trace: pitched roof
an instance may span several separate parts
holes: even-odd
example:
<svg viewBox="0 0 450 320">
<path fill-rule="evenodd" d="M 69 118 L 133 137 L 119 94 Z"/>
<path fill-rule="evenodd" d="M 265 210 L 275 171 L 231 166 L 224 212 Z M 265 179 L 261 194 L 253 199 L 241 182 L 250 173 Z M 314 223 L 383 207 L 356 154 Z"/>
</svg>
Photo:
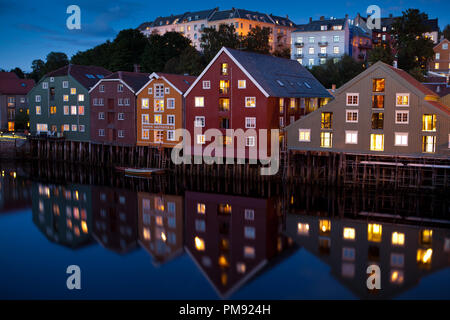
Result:
<svg viewBox="0 0 450 320">
<path fill-rule="evenodd" d="M 185 93 L 188 89 L 194 82 L 197 78 L 198 77 L 186 75 L 179 75 L 175 74 L 163 73 L 158 72 L 157 75 L 166 79 L 172 84 L 179 90 L 183 93 Z"/>
<path fill-rule="evenodd" d="M 157 17 L 151 24 L 152 27 L 164 26 L 167 25 L 176 24 L 184 22 L 203 20 L 208 19 L 212 13 L 218 10 L 218 8 L 213 8 L 213 9 L 191 12 L 187 12 L 180 14 L 163 17 Z M 149 25 L 141 24 L 141 26 L 145 27 Z"/>
<path fill-rule="evenodd" d="M 119 71 L 111 74 L 105 77 L 105 79 L 119 79 L 123 81 L 135 92 L 136 92 L 140 89 L 148 82 L 149 76 L 151 74 L 147 73 L 128 72 L 126 71 Z"/>
<path fill-rule="evenodd" d="M 449 115 L 450 115 L 450 107 L 449 107 L 445 105 L 440 102 L 436 101 L 426 101 L 426 102 L 439 109 L 443 111 Z"/>
<path fill-rule="evenodd" d="M 36 82 L 32 79 L 21 79 L 13 72 L 0 72 L 0 94 L 9 94 L 26 95 L 34 86 Z"/>
<path fill-rule="evenodd" d="M 335 26 L 341 25 L 344 30 L 346 19 L 344 18 L 340 19 L 328 19 L 318 20 L 312 21 L 307 24 L 305 24 L 297 25 L 297 29 L 293 32 L 299 32 L 318 31 L 328 31 L 332 30 L 332 27 Z M 321 30 L 322 25 L 323 26 L 327 26 L 327 30 Z"/>
<path fill-rule="evenodd" d="M 437 96 L 437 94 L 428 88 L 413 77 L 408 73 L 405 71 L 386 64 L 384 64 L 394 71 L 400 76 L 420 91 L 424 94 L 427 95 Z"/>
<path fill-rule="evenodd" d="M 308 70 L 295 60 L 276 57 L 270 55 L 266 55 L 226 48 L 225 50 L 229 52 L 232 56 L 271 97 L 332 97 L 325 88 Z"/>
<path fill-rule="evenodd" d="M 450 94 L 450 85 L 448 85 L 444 82 L 445 83 L 424 83 L 425 86 L 437 94 L 441 97 L 443 97 L 449 94 Z"/>
<path fill-rule="evenodd" d="M 93 66 L 75 65 L 70 64 L 49 73 L 47 73 L 45 77 L 53 77 L 70 75 L 83 85 L 85 88 L 89 89 L 97 83 L 101 79 L 111 74 L 111 72 L 102 67 L 97 66 Z"/>
</svg>

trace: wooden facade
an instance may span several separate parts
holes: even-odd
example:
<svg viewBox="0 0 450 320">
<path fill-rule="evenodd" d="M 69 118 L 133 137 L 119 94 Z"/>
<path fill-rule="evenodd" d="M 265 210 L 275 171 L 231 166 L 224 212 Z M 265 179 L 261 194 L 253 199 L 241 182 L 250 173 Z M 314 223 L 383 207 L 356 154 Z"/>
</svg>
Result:
<svg viewBox="0 0 450 320">
<path fill-rule="evenodd" d="M 183 94 L 195 80 L 195 77 L 160 73 L 154 73 L 150 75 L 150 79 L 137 93 L 137 146 L 148 146 L 168 148 L 172 148 L 181 141 L 175 138 L 175 130 L 184 128 L 184 122 L 185 106 Z"/>
<path fill-rule="evenodd" d="M 389 156 L 395 157 L 399 156 L 415 158 L 441 158 L 448 159 L 450 155 L 450 109 L 438 101 L 439 97 L 405 72 L 379 62 L 374 65 L 341 87 L 335 98 L 331 103 L 299 120 L 287 128 L 288 142 L 288 148 L 293 151 L 337 152 L 341 153 Z"/>
</svg>

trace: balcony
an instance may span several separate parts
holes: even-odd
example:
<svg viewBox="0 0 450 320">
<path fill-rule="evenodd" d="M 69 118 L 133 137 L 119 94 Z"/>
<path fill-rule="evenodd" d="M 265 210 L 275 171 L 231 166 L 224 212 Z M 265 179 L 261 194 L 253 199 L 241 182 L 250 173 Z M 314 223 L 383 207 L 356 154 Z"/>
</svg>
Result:
<svg viewBox="0 0 450 320">
<path fill-rule="evenodd" d="M 328 46 L 328 42 L 326 41 L 324 42 L 318 42 L 319 47 L 323 47 Z"/>
<path fill-rule="evenodd" d="M 304 54 L 294 54 L 294 57 L 297 58 L 303 58 L 304 56 Z"/>
<path fill-rule="evenodd" d="M 295 42 L 295 46 L 298 47 L 304 47 L 304 43 L 302 42 Z"/>
<path fill-rule="evenodd" d="M 327 58 L 328 54 L 326 53 L 318 53 L 318 57 L 321 58 Z"/>
</svg>

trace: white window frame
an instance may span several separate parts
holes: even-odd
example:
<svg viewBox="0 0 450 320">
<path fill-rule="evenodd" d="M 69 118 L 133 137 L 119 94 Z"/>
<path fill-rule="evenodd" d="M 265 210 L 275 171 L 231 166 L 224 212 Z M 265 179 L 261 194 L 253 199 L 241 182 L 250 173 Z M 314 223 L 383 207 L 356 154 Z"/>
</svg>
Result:
<svg viewBox="0 0 450 320">
<path fill-rule="evenodd" d="M 256 142 L 256 137 L 254 136 L 247 136 L 245 142 L 246 142 L 246 146 L 249 147 L 254 147 Z"/>
<path fill-rule="evenodd" d="M 124 138 L 125 137 L 124 132 L 124 130 L 118 130 L 118 137 L 120 138 Z"/>
<path fill-rule="evenodd" d="M 245 117 L 245 128 L 255 129 L 256 127 L 256 117 Z"/>
<path fill-rule="evenodd" d="M 70 109 L 68 105 L 64 105 L 63 107 L 63 111 L 64 115 L 69 115 L 70 113 Z"/>
<path fill-rule="evenodd" d="M 194 127 L 205 127 L 205 117 L 203 116 L 196 116 L 194 122 Z M 198 124 L 201 119 L 201 126 L 198 125 Z"/>
<path fill-rule="evenodd" d="M 72 115 L 76 115 L 78 110 L 77 111 L 77 106 L 70 106 L 70 114 Z"/>
<path fill-rule="evenodd" d="M 153 94 L 153 89 L 150 85 L 150 87 L 148 87 L 148 93 L 149 95 Z"/>
<path fill-rule="evenodd" d="M 98 129 L 98 136 L 103 137 L 105 136 L 105 130 L 103 129 Z"/>
<path fill-rule="evenodd" d="M 408 132 L 395 132 L 394 135 L 394 146 L 408 146 L 409 142 L 409 136 Z M 398 144 L 397 141 L 397 136 L 404 136 L 402 137 L 406 136 L 406 144 Z"/>
<path fill-rule="evenodd" d="M 40 105 L 37 105 L 35 109 L 36 111 L 36 115 L 41 115 L 42 114 L 42 110 Z"/>
<path fill-rule="evenodd" d="M 211 88 L 211 84 L 210 80 L 206 80 L 202 81 L 202 87 L 203 89 L 208 90 Z"/>
<path fill-rule="evenodd" d="M 196 107 L 204 107 L 205 103 L 204 100 L 205 100 L 203 96 L 198 96 L 194 98 L 195 106 Z"/>
<path fill-rule="evenodd" d="M 142 114 L 141 117 L 141 121 L 143 125 L 146 124 L 150 124 L 150 119 L 149 114 Z M 148 118 L 148 121 L 146 122 L 144 122 L 145 117 L 146 118 Z"/>
<path fill-rule="evenodd" d="M 175 98 L 168 98 L 167 101 L 167 109 L 175 109 Z M 169 101 L 173 102 L 172 107 L 170 107 L 170 105 Z"/>
<path fill-rule="evenodd" d="M 164 90 L 165 95 L 166 94 L 170 94 L 170 87 L 165 87 Z"/>
<path fill-rule="evenodd" d="M 345 144 L 358 144 L 358 131 L 354 130 L 345 130 Z M 347 135 L 355 135 L 356 133 L 356 141 L 352 141 L 347 139 Z"/>
<path fill-rule="evenodd" d="M 78 130 L 78 126 L 76 124 L 72 124 L 71 127 L 71 131 L 76 132 Z"/>
<path fill-rule="evenodd" d="M 79 116 L 80 115 L 85 115 L 85 110 L 84 106 L 78 106 L 77 111 Z M 80 111 L 81 109 L 82 111 L 82 112 Z"/>
<path fill-rule="evenodd" d="M 98 119 L 100 120 L 104 120 L 105 118 L 105 113 L 103 112 L 99 112 L 98 115 Z"/>
<path fill-rule="evenodd" d="M 200 145 L 202 145 L 206 143 L 206 138 L 204 134 L 200 134 L 202 135 L 197 135 L 196 138 L 196 143 Z M 203 140 L 203 142 L 200 142 L 198 141 Z M 203 137 L 203 139 L 200 138 Z"/>
<path fill-rule="evenodd" d="M 246 89 L 246 80 L 238 80 L 238 89 Z M 244 85 L 241 85 L 242 84 Z"/>
<path fill-rule="evenodd" d="M 104 85 L 100 85 L 99 88 L 99 92 L 105 92 L 104 88 L 106 87 Z"/>
<path fill-rule="evenodd" d="M 175 131 L 173 130 L 167 130 L 167 140 L 170 141 L 175 141 Z M 171 138 L 170 136 L 171 134 Z"/>
<path fill-rule="evenodd" d="M 396 110 L 395 113 L 395 124 L 409 124 L 409 110 Z M 406 122 L 400 121 L 397 120 L 397 115 L 400 114 L 404 114 L 406 113 L 407 115 L 407 120 Z"/>
<path fill-rule="evenodd" d="M 50 77 L 50 82 L 54 82 L 54 77 Z"/>
<path fill-rule="evenodd" d="M 142 140 L 149 140 L 150 136 L 150 129 L 144 129 L 143 127 L 141 136 Z M 147 136 L 143 134 L 145 133 L 143 132 L 148 132 Z"/>
<path fill-rule="evenodd" d="M 41 102 L 41 96 L 40 95 L 36 95 L 35 98 L 35 102 Z"/>
<path fill-rule="evenodd" d="M 118 113 L 118 120 L 124 120 L 125 119 L 124 114 L 125 113 Z"/>
<path fill-rule="evenodd" d="M 48 82 L 43 82 L 42 85 L 42 89 L 48 89 Z"/>
<path fill-rule="evenodd" d="M 69 82 L 67 81 L 63 81 L 62 84 L 63 89 L 64 88 L 68 88 L 69 86 Z"/>
<path fill-rule="evenodd" d="M 248 108 L 256 108 L 256 97 L 252 96 L 254 97 L 245 97 L 245 107 Z M 254 106 L 248 106 L 247 102 L 252 100 L 253 100 L 254 100 Z"/>
<path fill-rule="evenodd" d="M 346 106 L 359 106 L 359 93 L 347 93 L 346 96 Z M 349 96 L 356 96 L 357 98 L 357 102 L 356 104 L 352 103 L 348 103 L 348 100 Z"/>
<path fill-rule="evenodd" d="M 85 132 L 85 125 L 79 125 L 79 129 L 78 127 L 79 132 Z"/>
<path fill-rule="evenodd" d="M 397 93 L 396 96 L 396 107 L 409 107 L 410 105 L 410 94 L 408 93 Z M 397 104 L 398 100 L 399 95 L 400 96 L 407 96 L 408 98 L 408 104 L 406 105 L 401 105 Z"/>
<path fill-rule="evenodd" d="M 359 110 L 355 109 L 346 109 L 346 113 L 345 117 L 346 123 L 358 123 L 359 119 Z M 357 119 L 356 121 L 352 120 L 348 120 L 348 113 L 356 113 L 357 115 Z"/>
<path fill-rule="evenodd" d="M 123 92 L 123 84 L 118 84 L 117 87 L 117 92 Z"/>
<path fill-rule="evenodd" d="M 171 124 L 175 125 L 175 115 L 167 115 L 167 124 Z M 169 119 L 173 119 L 173 120 L 172 124 L 169 120 Z"/>
<path fill-rule="evenodd" d="M 311 140 L 311 129 L 305 129 L 301 128 L 303 129 L 299 129 L 299 142 L 310 142 Z M 301 139 L 302 132 L 303 134 L 307 133 L 308 135 L 308 139 Z"/>
<path fill-rule="evenodd" d="M 141 108 L 144 109 L 149 109 L 149 100 L 150 102 L 149 98 L 142 98 L 141 101 Z M 144 106 L 144 101 L 145 101 L 147 102 L 147 106 Z"/>
<path fill-rule="evenodd" d="M 244 214 L 245 221 L 246 220 L 254 221 L 252 220 L 254 220 L 255 210 L 253 209 L 245 209 Z"/>
</svg>

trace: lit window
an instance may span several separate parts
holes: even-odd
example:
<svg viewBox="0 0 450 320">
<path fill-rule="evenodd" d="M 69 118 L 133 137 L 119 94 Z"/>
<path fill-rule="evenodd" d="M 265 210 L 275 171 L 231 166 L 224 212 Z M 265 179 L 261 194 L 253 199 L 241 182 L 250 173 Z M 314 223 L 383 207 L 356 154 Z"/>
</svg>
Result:
<svg viewBox="0 0 450 320">
<path fill-rule="evenodd" d="M 330 132 L 321 132 L 320 139 L 321 137 L 321 143 L 320 145 L 321 147 L 330 148 L 332 147 L 332 133 Z"/>
<path fill-rule="evenodd" d="M 195 246 L 198 251 L 204 251 L 205 249 L 205 244 L 204 240 L 198 237 L 195 237 L 194 242 L 195 242 Z"/>
<path fill-rule="evenodd" d="M 243 263 L 238 263 L 237 262 L 236 267 L 237 272 L 242 274 L 246 272 L 246 265 Z"/>
<path fill-rule="evenodd" d="M 65 105 L 63 108 L 63 111 L 64 115 L 69 115 L 69 106 Z"/>
<path fill-rule="evenodd" d="M 78 101 L 82 102 L 83 100 L 84 102 L 84 94 L 79 94 L 78 97 Z"/>
<path fill-rule="evenodd" d="M 308 52 L 310 54 L 314 54 L 314 47 L 309 47 Z"/>
<path fill-rule="evenodd" d="M 154 123 L 157 124 L 162 124 L 162 115 L 155 115 L 154 118 Z"/>
<path fill-rule="evenodd" d="M 377 109 L 383 109 L 384 107 L 384 95 L 381 95 L 377 94 L 372 96 L 372 108 Z"/>
<path fill-rule="evenodd" d="M 226 63 L 222 63 L 221 68 L 221 74 L 224 75 L 228 75 L 228 64 Z"/>
<path fill-rule="evenodd" d="M 245 100 L 245 107 L 256 107 L 256 97 L 246 97 Z"/>
<path fill-rule="evenodd" d="M 333 113 L 331 112 L 322 112 L 321 115 L 321 128 L 324 129 L 331 129 L 332 127 L 332 119 Z"/>
<path fill-rule="evenodd" d="M 78 114 L 80 115 L 84 115 L 85 110 L 84 107 L 85 106 L 78 106 Z"/>
<path fill-rule="evenodd" d="M 71 88 L 70 91 L 71 94 L 74 95 L 76 94 L 76 88 Z"/>
<path fill-rule="evenodd" d="M 63 101 L 67 102 L 68 100 L 69 102 L 69 95 L 63 95 Z"/>
<path fill-rule="evenodd" d="M 390 282 L 395 284 L 399 284 L 403 283 L 404 279 L 404 276 L 403 271 L 399 270 L 392 270 L 391 273 L 390 278 Z"/>
<path fill-rule="evenodd" d="M 222 94 L 228 94 L 229 88 L 230 84 L 229 86 L 229 81 L 227 80 L 220 80 L 219 85 L 219 93 Z"/>
<path fill-rule="evenodd" d="M 147 140 L 149 139 L 150 131 L 149 129 L 142 129 L 142 138 L 143 140 Z"/>
<path fill-rule="evenodd" d="M 197 135 L 197 144 L 205 144 L 205 135 Z"/>
<path fill-rule="evenodd" d="M 238 88 L 241 89 L 245 89 L 246 87 L 246 80 L 238 80 Z"/>
<path fill-rule="evenodd" d="M 154 142 L 158 143 L 162 143 L 164 135 L 164 131 L 162 130 L 158 130 L 154 131 Z"/>
<path fill-rule="evenodd" d="M 340 51 L 338 46 L 334 46 L 333 49 L 333 53 L 335 54 L 339 54 L 339 50 Z"/>
<path fill-rule="evenodd" d="M 417 251 L 417 255 L 416 257 L 418 265 L 421 267 L 429 268 L 431 266 L 432 256 L 432 249 L 430 248 L 428 249 L 418 249 Z"/>
<path fill-rule="evenodd" d="M 77 106 L 71 106 L 71 115 L 76 115 L 77 113 Z"/>
<path fill-rule="evenodd" d="M 72 131 L 76 132 L 78 128 L 78 126 L 77 125 L 73 125 L 71 126 L 72 128 L 71 127 Z"/>
<path fill-rule="evenodd" d="M 423 152 L 426 153 L 433 153 L 435 152 L 436 142 L 436 136 L 423 136 L 422 147 Z"/>
<path fill-rule="evenodd" d="M 250 239 L 255 239 L 255 229 L 256 228 L 247 226 L 245 227 L 244 228 L 244 234 L 245 238 Z"/>
<path fill-rule="evenodd" d="M 204 97 L 195 97 L 195 107 L 204 107 Z"/>
<path fill-rule="evenodd" d="M 355 238 L 355 230 L 356 229 L 347 227 L 343 229 L 343 238 L 347 240 L 354 240 Z"/>
<path fill-rule="evenodd" d="M 36 106 L 36 115 L 41 115 L 41 106 Z"/>
<path fill-rule="evenodd" d="M 309 224 L 305 223 L 298 223 L 297 228 L 297 233 L 300 235 L 309 235 Z"/>
<path fill-rule="evenodd" d="M 409 106 L 409 94 L 405 94 L 401 93 L 402 94 L 396 94 L 396 106 Z"/>
<path fill-rule="evenodd" d="M 395 135 L 395 146 L 408 146 L 408 133 L 402 133 L 396 132 Z"/>
<path fill-rule="evenodd" d="M 368 241 L 377 242 L 381 242 L 382 236 L 382 225 L 378 224 L 368 224 Z"/>
<path fill-rule="evenodd" d="M 206 205 L 203 203 L 197 203 L 197 213 L 200 214 L 205 214 L 206 212 Z"/>
<path fill-rule="evenodd" d="M 319 220 L 319 230 L 321 234 L 328 234 L 331 230 L 331 221 L 329 220 Z"/>
<path fill-rule="evenodd" d="M 155 99 L 154 102 L 154 111 L 157 112 L 163 112 L 164 110 L 164 100 L 162 99 Z"/>
<path fill-rule="evenodd" d="M 149 107 L 149 99 L 147 98 L 142 98 L 141 103 L 142 110 L 143 109 L 148 109 Z"/>
<path fill-rule="evenodd" d="M 249 258 L 254 258 L 255 256 L 255 248 L 250 246 L 244 246 L 244 257 Z"/>
<path fill-rule="evenodd" d="M 149 121 L 149 115 L 147 114 L 142 114 L 142 124 L 147 124 L 151 123 Z"/>
<path fill-rule="evenodd" d="M 422 131 L 436 131 L 436 115 L 432 114 L 424 114 L 422 117 Z"/>
<path fill-rule="evenodd" d="M 358 114 L 359 114 L 358 110 L 346 110 L 346 122 L 349 123 L 357 123 L 358 121 Z"/>
<path fill-rule="evenodd" d="M 437 61 L 437 63 L 435 63 L 435 69 L 438 69 L 436 70 L 440 69 L 440 65 Z"/>
<path fill-rule="evenodd" d="M 359 104 L 359 93 L 347 93 L 347 106 L 358 106 Z"/>
<path fill-rule="evenodd" d="M 405 235 L 404 233 L 394 232 L 392 234 L 392 245 L 394 245 L 403 246 L 405 241 Z"/>
<path fill-rule="evenodd" d="M 373 79 L 373 92 L 384 92 L 385 88 L 385 80 L 384 78 L 380 78 L 378 79 Z"/>
<path fill-rule="evenodd" d="M 384 149 L 384 134 L 371 134 L 370 150 L 375 151 L 383 151 Z"/>
<path fill-rule="evenodd" d="M 310 142 L 310 129 L 299 129 L 299 141 L 302 142 Z"/>
<path fill-rule="evenodd" d="M 432 230 L 428 229 L 424 229 L 426 230 L 421 230 L 420 235 L 420 244 L 423 245 L 431 245 L 432 243 Z"/>
</svg>

